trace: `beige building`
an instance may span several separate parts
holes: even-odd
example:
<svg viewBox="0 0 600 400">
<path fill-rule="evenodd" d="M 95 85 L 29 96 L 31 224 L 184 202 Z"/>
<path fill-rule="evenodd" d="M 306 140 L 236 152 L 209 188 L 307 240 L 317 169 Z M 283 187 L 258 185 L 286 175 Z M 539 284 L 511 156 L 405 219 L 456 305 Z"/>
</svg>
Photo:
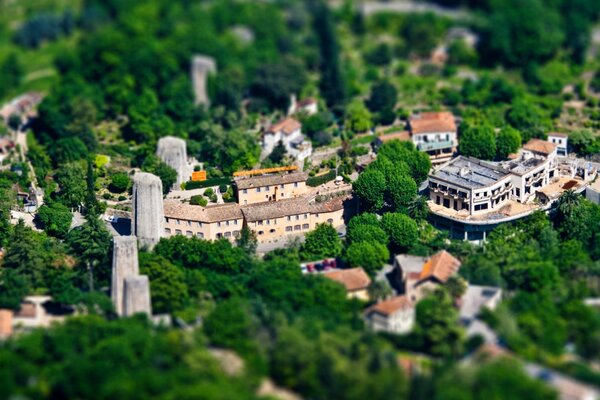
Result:
<svg viewBox="0 0 600 400">
<path fill-rule="evenodd" d="M 371 279 L 362 268 L 352 268 L 350 269 L 339 269 L 326 272 L 322 275 L 328 278 L 343 285 L 346 290 L 348 298 L 353 299 L 357 299 L 369 302 L 370 298 L 368 293 L 368 289 L 371 283 Z"/>
<path fill-rule="evenodd" d="M 186 204 L 175 201 L 164 201 L 165 227 L 164 236 L 182 235 L 209 240 L 216 240 L 222 238 L 233 240 L 240 235 L 241 230 L 245 225 L 256 234 L 259 243 L 271 242 L 290 234 L 302 234 L 315 229 L 318 224 L 328 223 L 337 228 L 345 224 L 344 205 L 349 196 L 336 196 L 318 203 L 310 193 L 306 184 L 307 175 L 302 172 L 266 175 L 236 179 L 238 202 L 204 207 Z"/>
<path fill-rule="evenodd" d="M 415 320 L 415 309 L 413 303 L 405 296 L 398 296 L 391 299 L 380 302 L 365 310 L 365 321 L 370 328 L 375 331 L 381 331 L 398 334 L 408 333 L 413 327 Z"/>
<path fill-rule="evenodd" d="M 203 207 L 194 205 L 185 204 L 174 201 L 164 201 L 165 225 L 164 237 L 168 237 L 176 235 L 184 235 L 188 237 L 196 237 L 208 240 L 216 240 L 222 238 L 226 238 L 233 239 L 239 236 L 244 223 L 243 215 L 238 204 L 233 203 Z"/>
<path fill-rule="evenodd" d="M 235 178 L 235 183 L 237 187 L 238 201 L 240 205 L 246 205 L 295 198 L 304 195 L 308 192 L 308 188 L 306 184 L 307 174 L 303 172 L 296 172 L 292 173 L 267 175 L 252 177 Z"/>
</svg>

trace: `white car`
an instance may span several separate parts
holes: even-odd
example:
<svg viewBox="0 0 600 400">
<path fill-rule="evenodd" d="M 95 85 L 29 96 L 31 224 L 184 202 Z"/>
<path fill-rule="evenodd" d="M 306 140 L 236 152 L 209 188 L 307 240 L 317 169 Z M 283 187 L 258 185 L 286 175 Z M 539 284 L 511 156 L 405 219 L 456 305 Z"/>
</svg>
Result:
<svg viewBox="0 0 600 400">
<path fill-rule="evenodd" d="M 113 223 L 117 223 L 119 219 L 119 218 L 115 216 L 109 216 L 111 215 L 107 216 L 106 216 L 105 220 L 108 222 Z"/>
</svg>

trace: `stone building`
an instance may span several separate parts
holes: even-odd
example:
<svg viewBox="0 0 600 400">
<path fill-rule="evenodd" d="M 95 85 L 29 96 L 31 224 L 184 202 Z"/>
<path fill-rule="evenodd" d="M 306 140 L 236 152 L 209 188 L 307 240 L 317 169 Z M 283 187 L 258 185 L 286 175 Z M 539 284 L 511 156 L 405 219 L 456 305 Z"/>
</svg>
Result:
<svg viewBox="0 0 600 400">
<path fill-rule="evenodd" d="M 164 201 L 165 225 L 165 236 L 182 235 L 189 237 L 196 237 L 208 240 L 216 240 L 222 238 L 227 238 L 232 240 L 238 237 L 243 226 L 244 222 L 244 217 L 239 205 L 234 203 L 215 205 L 205 207 L 194 205 L 185 204 L 175 201 Z"/>
<path fill-rule="evenodd" d="M 163 189 L 161 179 L 152 174 L 141 172 L 133 175 L 132 217 L 132 234 L 138 238 L 140 246 L 151 248 L 157 244 L 164 232 Z"/>
<path fill-rule="evenodd" d="M 276 201 L 298 197 L 304 195 L 308 192 L 308 188 L 306 184 L 307 174 L 303 172 L 296 172 L 279 175 L 266 175 L 251 177 L 245 177 L 235 178 L 235 183 L 237 188 L 238 200 L 241 205 L 245 205 L 270 201 Z"/>
<path fill-rule="evenodd" d="M 344 269 L 338 269 L 331 271 L 325 272 L 323 276 L 343 285 L 346 290 L 349 299 L 357 299 L 365 301 L 369 301 L 369 296 L 368 289 L 371 284 L 371 279 L 363 269 L 359 267 L 358 268 Z"/>
<path fill-rule="evenodd" d="M 290 117 L 286 117 L 270 127 L 266 131 L 263 135 L 262 140 L 263 156 L 266 157 L 271 153 L 277 144 L 281 141 L 285 147 L 288 154 L 299 161 L 302 161 L 312 154 L 312 145 L 310 141 L 306 139 L 301 130 L 302 126 L 300 122 L 294 118 Z"/>
<path fill-rule="evenodd" d="M 413 327 L 416 317 L 414 304 L 405 296 L 398 296 L 387 300 L 381 301 L 366 310 L 364 315 L 367 325 L 376 332 L 381 331 L 398 334 L 408 333 Z"/>
</svg>

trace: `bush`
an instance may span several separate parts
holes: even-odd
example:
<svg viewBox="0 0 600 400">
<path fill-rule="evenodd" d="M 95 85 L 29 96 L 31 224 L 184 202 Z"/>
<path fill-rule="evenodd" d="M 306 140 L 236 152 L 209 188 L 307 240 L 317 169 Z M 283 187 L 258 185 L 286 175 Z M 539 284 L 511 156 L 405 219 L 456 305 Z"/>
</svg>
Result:
<svg viewBox="0 0 600 400">
<path fill-rule="evenodd" d="M 127 174 L 123 172 L 119 172 L 111 176 L 111 183 L 109 186 L 109 191 L 116 193 L 121 193 L 127 190 L 129 186 L 130 182 L 130 178 Z"/>
<path fill-rule="evenodd" d="M 191 205 L 195 205 L 206 206 L 208 203 L 207 199 L 205 198 L 201 195 L 195 195 L 190 198 L 190 203 Z"/>
<path fill-rule="evenodd" d="M 308 178 L 306 183 L 308 186 L 315 187 L 328 182 L 336 178 L 336 171 L 334 170 L 330 170 L 330 171 L 322 175 L 311 177 Z"/>
<path fill-rule="evenodd" d="M 218 200 L 218 198 L 216 194 L 217 193 L 213 193 L 209 198 L 211 202 L 216 203 Z"/>
<path fill-rule="evenodd" d="M 220 184 L 219 187 L 219 192 L 222 193 L 226 193 L 228 189 L 228 188 L 227 184 Z"/>
<path fill-rule="evenodd" d="M 214 190 L 211 188 L 207 188 L 204 192 L 204 196 L 209 197 L 210 197 L 214 194 Z"/>
<path fill-rule="evenodd" d="M 121 195 L 118 197 L 118 201 L 123 201 L 127 200 L 127 197 L 123 195 Z"/>
<path fill-rule="evenodd" d="M 109 193 L 105 192 L 102 196 L 105 200 L 109 200 L 113 198 L 113 196 Z"/>
</svg>

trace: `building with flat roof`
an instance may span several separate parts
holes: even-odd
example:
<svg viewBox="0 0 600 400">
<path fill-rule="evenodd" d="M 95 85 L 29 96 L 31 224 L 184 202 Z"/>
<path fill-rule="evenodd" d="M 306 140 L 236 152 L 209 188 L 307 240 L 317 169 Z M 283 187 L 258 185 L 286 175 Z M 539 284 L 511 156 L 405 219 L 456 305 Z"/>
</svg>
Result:
<svg viewBox="0 0 600 400">
<path fill-rule="evenodd" d="M 532 138 L 519 152 L 506 161 L 498 162 L 488 162 L 469 157 L 460 156 L 446 163 L 429 175 L 429 205 L 433 215 L 434 226 L 458 231 L 466 239 L 474 240 L 485 239 L 485 234 L 501 223 L 524 217 L 539 209 L 547 208 L 567 189 L 582 191 L 597 171 L 590 165 L 583 165 L 572 160 L 558 160 L 557 155 L 557 147 L 554 143 Z M 469 236 L 468 231 L 473 231 L 473 235 Z"/>
</svg>

